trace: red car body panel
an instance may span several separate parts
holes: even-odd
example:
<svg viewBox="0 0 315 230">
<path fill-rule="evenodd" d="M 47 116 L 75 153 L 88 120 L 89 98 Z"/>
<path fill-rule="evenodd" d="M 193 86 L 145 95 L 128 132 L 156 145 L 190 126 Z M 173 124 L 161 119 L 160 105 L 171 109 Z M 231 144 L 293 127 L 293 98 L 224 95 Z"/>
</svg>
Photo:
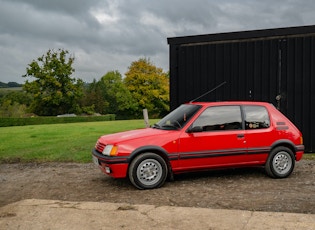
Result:
<svg viewBox="0 0 315 230">
<path fill-rule="evenodd" d="M 263 166 L 266 162 L 268 155 L 275 146 L 282 145 L 289 146 L 293 151 L 295 155 L 296 161 L 300 160 L 304 152 L 304 147 L 302 141 L 302 134 L 292 123 L 271 104 L 262 102 L 198 102 L 190 103 L 201 107 L 184 126 L 176 130 L 165 130 L 153 128 L 149 128 L 130 131 L 107 135 L 100 137 L 92 153 L 100 168 L 103 172 L 115 178 L 122 178 L 127 177 L 128 171 L 128 166 L 135 156 L 144 152 L 153 152 L 162 156 L 168 164 L 171 172 L 178 173 L 216 168 L 248 166 Z M 188 132 L 189 128 L 198 117 L 209 107 L 222 106 L 247 106 L 261 106 L 267 109 L 270 121 L 270 124 L 268 128 L 250 130 L 246 129 L 205 132 Z M 118 147 L 118 154 L 115 156 L 106 156 L 102 154 L 103 148 L 107 145 L 113 145 Z"/>
</svg>

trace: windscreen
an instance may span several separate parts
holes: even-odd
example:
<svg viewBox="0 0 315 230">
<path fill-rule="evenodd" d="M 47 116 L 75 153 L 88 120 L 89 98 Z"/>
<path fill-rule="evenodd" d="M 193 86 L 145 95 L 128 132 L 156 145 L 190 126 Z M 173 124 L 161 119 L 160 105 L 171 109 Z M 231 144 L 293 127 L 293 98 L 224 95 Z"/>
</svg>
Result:
<svg viewBox="0 0 315 230">
<path fill-rule="evenodd" d="M 185 125 L 201 107 L 200 105 L 188 104 L 184 104 L 174 110 L 157 123 L 153 125 L 153 128 L 165 129 L 170 130 L 170 129 L 174 129 L 174 130 L 183 128 Z"/>
</svg>

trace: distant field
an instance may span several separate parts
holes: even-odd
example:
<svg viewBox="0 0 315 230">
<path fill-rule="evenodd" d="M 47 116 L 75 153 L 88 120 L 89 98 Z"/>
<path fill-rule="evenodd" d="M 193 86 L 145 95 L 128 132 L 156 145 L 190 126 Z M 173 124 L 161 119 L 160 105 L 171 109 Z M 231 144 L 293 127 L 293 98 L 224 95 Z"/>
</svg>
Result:
<svg viewBox="0 0 315 230">
<path fill-rule="evenodd" d="M 0 92 L 3 91 L 18 91 L 22 90 L 22 87 L 11 87 L 9 88 L 0 88 Z"/>
<path fill-rule="evenodd" d="M 145 127 L 143 120 L 129 120 L 127 121 L 116 121 L 94 122 L 60 124 L 42 125 L 24 126 L 14 127 L 0 127 L 0 163 L 31 162 L 91 162 L 91 151 L 100 135 L 114 133 L 121 131 Z M 153 123 L 157 121 L 152 120 L 149 122 Z"/>
</svg>

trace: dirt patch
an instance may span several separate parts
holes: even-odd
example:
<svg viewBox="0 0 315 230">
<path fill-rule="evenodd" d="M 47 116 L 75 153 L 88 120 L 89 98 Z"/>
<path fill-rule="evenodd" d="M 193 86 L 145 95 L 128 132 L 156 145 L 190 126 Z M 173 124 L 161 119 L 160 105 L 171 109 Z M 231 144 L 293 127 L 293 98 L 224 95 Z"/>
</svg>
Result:
<svg viewBox="0 0 315 230">
<path fill-rule="evenodd" d="M 258 211 L 306 213 L 315 214 L 315 160 L 303 160 L 296 163 L 296 167 L 291 177 L 284 179 L 272 179 L 267 176 L 263 169 L 257 168 L 235 169 L 186 174 L 175 176 L 175 181 L 166 183 L 162 188 L 151 190 L 138 190 L 131 185 L 127 179 L 113 179 L 103 174 L 92 164 L 58 163 L 32 164 L 0 164 L 0 206 L 25 199 L 46 199 L 70 201 L 93 201 L 138 204 L 148 204 L 158 206 L 174 206 L 231 209 Z"/>
</svg>

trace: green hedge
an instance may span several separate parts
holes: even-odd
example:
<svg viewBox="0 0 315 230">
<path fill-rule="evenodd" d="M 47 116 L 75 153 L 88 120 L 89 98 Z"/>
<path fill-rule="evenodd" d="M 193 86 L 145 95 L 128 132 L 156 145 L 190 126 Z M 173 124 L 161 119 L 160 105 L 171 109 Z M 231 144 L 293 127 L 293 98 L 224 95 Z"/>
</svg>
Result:
<svg viewBox="0 0 315 230">
<path fill-rule="evenodd" d="M 115 120 L 115 115 L 113 114 L 107 114 L 109 115 L 97 116 L 87 116 L 67 117 L 39 117 L 19 118 L 0 118 L 0 127 L 17 126 L 33 125 L 48 124 L 70 123 L 83 122 L 107 121 Z"/>
</svg>

